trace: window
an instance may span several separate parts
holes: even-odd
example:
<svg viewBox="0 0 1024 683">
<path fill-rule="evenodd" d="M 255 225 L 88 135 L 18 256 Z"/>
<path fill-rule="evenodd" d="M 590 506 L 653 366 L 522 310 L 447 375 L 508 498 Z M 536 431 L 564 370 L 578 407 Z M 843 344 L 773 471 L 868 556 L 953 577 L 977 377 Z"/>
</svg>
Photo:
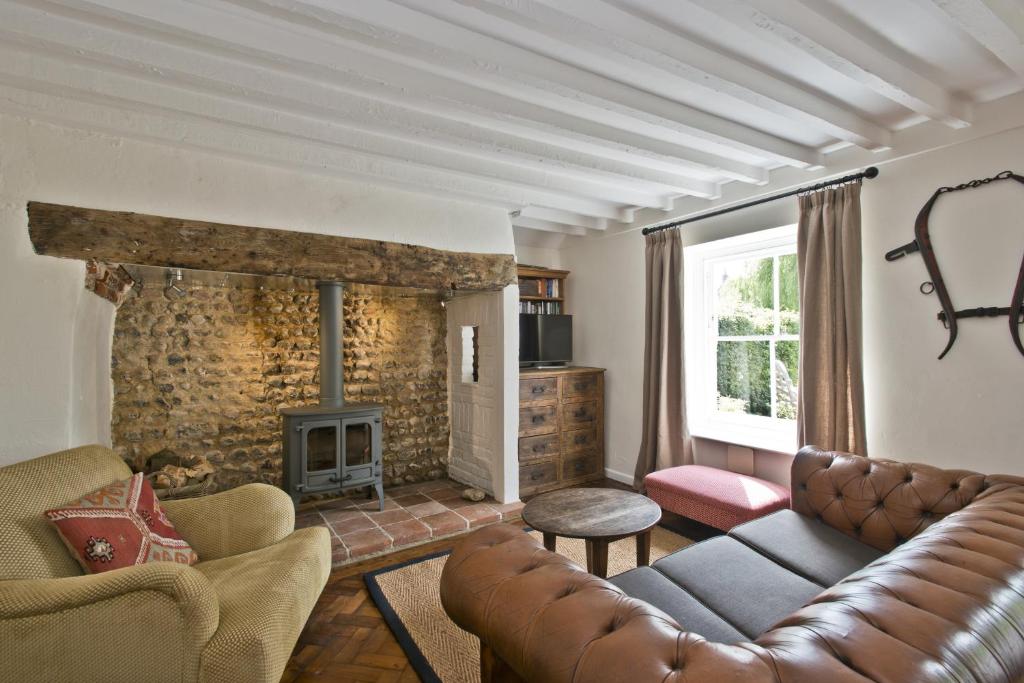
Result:
<svg viewBox="0 0 1024 683">
<path fill-rule="evenodd" d="M 796 402 L 799 379 L 799 300 L 797 280 L 796 226 L 788 226 L 685 248 L 686 296 L 685 307 L 688 417 L 691 434 L 752 447 L 791 452 L 796 448 Z"/>
</svg>

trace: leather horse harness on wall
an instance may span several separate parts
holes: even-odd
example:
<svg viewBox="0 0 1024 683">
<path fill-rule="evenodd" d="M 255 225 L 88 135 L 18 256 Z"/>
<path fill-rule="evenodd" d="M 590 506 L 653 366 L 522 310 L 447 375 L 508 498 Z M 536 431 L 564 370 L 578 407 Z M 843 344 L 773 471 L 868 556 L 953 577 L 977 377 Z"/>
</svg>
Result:
<svg viewBox="0 0 1024 683">
<path fill-rule="evenodd" d="M 975 180 L 952 187 L 940 187 L 920 210 L 915 222 L 915 240 L 888 252 L 885 257 L 887 261 L 893 261 L 918 251 L 922 254 L 931 280 L 921 284 L 920 291 L 924 294 L 937 293 L 943 309 L 937 316 L 950 333 L 947 345 L 938 358 L 942 359 L 954 345 L 958 335 L 957 319 L 1008 315 L 1011 337 L 1017 349 L 1024 355 L 1024 345 L 1021 340 L 1020 325 L 1024 316 L 1024 258 L 1022 263 L 1009 307 L 982 307 L 957 311 L 954 307 L 947 288 L 941 275 L 929 234 L 929 217 L 933 207 L 939 197 L 946 193 L 975 188 L 995 181 L 1014 180 L 1024 185 L 1024 177 L 1009 171 L 1004 171 L 993 177 Z"/>
</svg>

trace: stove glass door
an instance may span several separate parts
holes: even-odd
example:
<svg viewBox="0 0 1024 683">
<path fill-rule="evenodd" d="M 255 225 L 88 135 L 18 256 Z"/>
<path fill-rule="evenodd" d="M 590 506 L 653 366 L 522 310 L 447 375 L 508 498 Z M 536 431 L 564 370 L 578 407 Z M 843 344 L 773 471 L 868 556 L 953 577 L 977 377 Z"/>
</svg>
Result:
<svg viewBox="0 0 1024 683">
<path fill-rule="evenodd" d="M 348 483 L 358 481 L 372 480 L 374 475 L 374 467 L 378 465 L 380 449 L 379 425 L 373 417 L 367 418 L 346 418 L 342 420 L 344 432 L 343 450 L 344 460 L 343 464 L 344 472 L 344 480 Z"/>
<path fill-rule="evenodd" d="M 341 466 L 341 420 L 323 420 L 307 422 L 302 425 L 302 450 L 303 478 L 307 490 L 332 487 L 340 480 Z"/>
</svg>

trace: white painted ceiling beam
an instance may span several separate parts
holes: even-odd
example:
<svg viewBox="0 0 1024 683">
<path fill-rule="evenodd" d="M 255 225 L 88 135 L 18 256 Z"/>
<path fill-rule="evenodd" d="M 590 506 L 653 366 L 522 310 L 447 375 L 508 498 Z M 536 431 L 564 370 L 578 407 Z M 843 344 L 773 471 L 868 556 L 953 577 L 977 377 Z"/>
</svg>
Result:
<svg viewBox="0 0 1024 683">
<path fill-rule="evenodd" d="M 240 159 L 252 160 L 290 168 L 299 168 L 360 181 L 441 195 L 514 210 L 529 204 L 554 207 L 569 212 L 621 221 L 628 220 L 633 212 L 612 202 L 571 196 L 555 192 L 442 171 L 436 168 L 385 159 L 381 157 L 336 149 L 322 143 L 302 143 L 283 135 L 245 130 L 201 117 L 158 111 L 156 107 L 130 111 L 108 101 L 90 101 L 87 94 L 77 97 L 45 92 L 41 83 L 0 74 L 3 95 L 0 99 L 0 109 L 18 115 L 190 149 L 198 149 Z"/>
<path fill-rule="evenodd" d="M 520 215 L 512 215 L 511 220 L 513 227 L 529 228 L 529 229 L 579 236 L 586 236 L 587 230 L 581 226 L 547 221 L 528 217 Z"/>
<path fill-rule="evenodd" d="M 98 71 L 53 57 L 0 45 L 0 73 L 23 81 L 27 80 L 45 84 L 48 92 L 67 92 L 87 96 L 94 101 L 119 101 L 128 109 L 156 108 L 166 112 L 178 112 L 238 126 L 249 130 L 290 137 L 301 142 L 319 142 L 339 149 L 379 156 L 398 162 L 437 168 L 454 173 L 508 183 L 518 187 L 529 187 L 640 207 L 668 209 L 676 195 L 660 195 L 606 182 L 565 178 L 545 170 L 534 170 L 503 163 L 495 163 L 410 142 L 348 129 L 331 123 L 274 111 L 200 93 L 192 93 L 130 76 Z"/>
<path fill-rule="evenodd" d="M 715 197 L 720 192 L 714 182 L 579 153 L 522 136 L 514 136 L 473 126 L 439 115 L 426 114 L 324 84 L 320 89 L 310 89 L 307 82 L 274 69 L 262 68 L 172 45 L 93 26 L 84 31 L 82 24 L 53 15 L 17 7 L 4 9 L 0 41 L 87 61 L 120 72 L 301 115 L 317 117 L 351 128 L 503 163 L 510 163 L 593 182 L 605 182 L 638 190 Z M 145 54 L 145 62 L 135 57 Z"/>
<path fill-rule="evenodd" d="M 971 113 L 969 104 L 906 66 L 906 61 L 896 47 L 843 19 L 833 6 L 822 2 L 783 2 L 773 0 L 689 0 L 705 9 L 727 18 L 759 39 L 769 41 L 800 55 L 810 57 L 832 70 L 917 113 L 955 128 L 970 125 Z"/>
<path fill-rule="evenodd" d="M 520 216 L 543 221 L 547 223 L 580 226 L 592 230 L 603 231 L 607 229 L 611 223 L 608 219 L 586 216 L 552 208 L 531 205 L 523 207 L 520 211 Z"/>
<path fill-rule="evenodd" d="M 765 168 L 732 160 L 590 120 L 583 114 L 608 112 L 600 107 L 566 97 L 547 95 L 548 101 L 560 102 L 578 110 L 574 115 L 477 87 L 455 78 L 424 72 L 418 61 L 406 63 L 380 55 L 381 49 L 353 41 L 330 40 L 298 27 L 301 37 L 266 18 L 250 17 L 244 9 L 231 6 L 230 13 L 188 3 L 137 3 L 132 0 L 57 0 L 60 5 L 85 11 L 91 9 L 118 21 L 125 21 L 193 41 L 200 40 L 209 48 L 282 65 L 307 74 L 310 79 L 324 79 L 342 86 L 377 81 L 422 100 L 446 102 L 476 115 L 474 121 L 516 132 L 520 130 L 534 137 L 542 136 L 554 144 L 570 144 L 572 149 L 623 160 L 641 158 L 646 165 L 656 164 L 664 171 L 684 173 L 689 169 L 717 169 L 727 178 L 762 184 L 767 180 Z M 541 89 L 535 89 L 538 100 L 545 96 Z"/>
<path fill-rule="evenodd" d="M 504 34 L 536 51 L 580 63 L 599 62 L 603 70 L 618 74 L 621 80 L 635 80 L 638 74 L 648 74 L 647 87 L 657 87 L 657 81 L 664 81 L 667 89 L 674 82 L 680 87 L 699 90 L 735 102 L 737 106 L 752 107 L 778 117 L 801 122 L 842 140 L 867 148 L 883 147 L 889 144 L 889 131 L 852 111 L 773 75 L 672 33 L 620 9 L 596 0 L 553 0 L 558 10 L 532 0 L 457 0 L 466 6 L 478 10 L 492 19 L 490 26 L 481 20 L 476 28 L 495 34 Z"/>
<path fill-rule="evenodd" d="M 929 0 L 932 4 L 946 14 L 964 31 L 997 57 L 1019 77 L 1024 79 L 1024 9 L 1019 2 L 1004 0 Z"/>
<path fill-rule="evenodd" d="M 693 157 L 696 162 L 714 166 L 714 155 L 733 160 L 753 157 L 800 167 L 819 164 L 820 158 L 815 151 L 782 139 L 531 52 L 457 24 L 459 5 L 447 0 L 409 0 L 339 3 L 328 0 L 262 0 L 236 3 L 248 9 L 260 7 L 308 27 L 323 29 L 329 22 L 335 37 L 364 42 L 364 46 L 408 65 L 461 80 L 500 95 L 511 94 L 541 107 L 552 108 L 626 131 L 643 133 L 663 142 L 690 148 L 709 156 L 707 161 Z M 374 28 L 380 21 L 405 33 L 383 33 Z M 200 0 L 211 7 L 224 4 L 219 0 Z M 722 171 L 733 171 L 728 165 Z"/>
</svg>

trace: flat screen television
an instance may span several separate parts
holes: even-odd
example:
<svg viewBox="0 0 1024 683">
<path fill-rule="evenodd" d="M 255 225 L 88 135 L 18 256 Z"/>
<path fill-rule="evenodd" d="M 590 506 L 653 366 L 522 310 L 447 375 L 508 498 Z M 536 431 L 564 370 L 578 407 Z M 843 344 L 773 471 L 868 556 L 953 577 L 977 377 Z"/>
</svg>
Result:
<svg viewBox="0 0 1024 683">
<path fill-rule="evenodd" d="M 530 314 L 520 313 L 519 318 L 520 337 L 519 358 L 521 367 L 565 364 L 572 361 L 572 315 Z"/>
</svg>

